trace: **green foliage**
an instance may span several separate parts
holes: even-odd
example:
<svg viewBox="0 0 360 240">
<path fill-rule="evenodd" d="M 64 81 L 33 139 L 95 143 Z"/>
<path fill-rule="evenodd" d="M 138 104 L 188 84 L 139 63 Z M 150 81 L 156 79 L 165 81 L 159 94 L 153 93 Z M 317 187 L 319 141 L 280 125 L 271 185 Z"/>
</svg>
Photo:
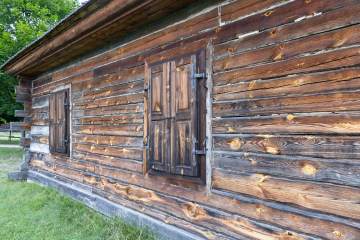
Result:
<svg viewBox="0 0 360 240">
<path fill-rule="evenodd" d="M 0 65 L 4 64 L 8 59 L 24 47 L 40 36 L 73 10 L 79 6 L 79 0 L 0 0 Z M 0 71 L 0 118 L 6 119 L 7 122 L 18 120 L 14 117 L 14 111 L 17 110 L 23 109 L 22 103 L 16 103 L 16 96 L 14 93 L 14 86 L 18 85 L 17 80 L 7 75 L 2 71 Z"/>
</svg>

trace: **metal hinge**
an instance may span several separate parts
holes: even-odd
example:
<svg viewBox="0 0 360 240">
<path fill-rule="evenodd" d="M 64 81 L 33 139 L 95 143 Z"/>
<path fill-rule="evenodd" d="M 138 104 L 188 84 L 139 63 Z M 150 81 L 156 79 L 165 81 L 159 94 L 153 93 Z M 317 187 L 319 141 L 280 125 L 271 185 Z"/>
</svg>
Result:
<svg viewBox="0 0 360 240">
<path fill-rule="evenodd" d="M 150 77 L 149 75 L 147 84 L 148 85 L 144 86 L 144 97 L 145 95 L 145 91 L 147 91 L 148 91 L 148 97 L 149 99 L 150 95 L 150 91 L 147 90 L 151 89 L 150 88 Z"/>
<path fill-rule="evenodd" d="M 149 148 L 150 136 L 148 136 L 144 138 L 143 141 L 143 149 L 145 149 L 149 150 Z M 145 142 L 146 140 L 146 144 Z"/>
<path fill-rule="evenodd" d="M 65 138 L 65 133 L 63 133 L 63 144 L 70 142 L 69 141 L 69 139 Z"/>
<path fill-rule="evenodd" d="M 204 149 L 202 150 L 196 150 L 196 145 L 197 139 L 194 137 L 192 141 L 193 141 L 193 147 L 192 151 L 193 157 L 193 166 L 195 167 L 197 163 L 196 162 L 196 155 L 202 155 L 206 154 L 206 142 L 208 138 L 206 137 L 204 141 L 203 142 Z"/>
<path fill-rule="evenodd" d="M 194 63 L 192 63 L 191 68 L 192 66 L 191 74 L 191 78 L 192 84 L 191 89 L 194 90 L 195 82 L 194 84 L 195 80 L 195 79 L 200 78 L 205 78 L 205 73 L 200 73 L 196 74 L 194 73 L 195 71 L 194 67 L 195 67 Z"/>
</svg>

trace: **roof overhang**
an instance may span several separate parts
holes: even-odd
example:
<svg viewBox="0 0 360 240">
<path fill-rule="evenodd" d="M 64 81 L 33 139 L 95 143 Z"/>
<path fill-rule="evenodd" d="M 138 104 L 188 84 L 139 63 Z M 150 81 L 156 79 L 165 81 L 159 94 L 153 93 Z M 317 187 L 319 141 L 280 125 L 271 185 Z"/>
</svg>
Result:
<svg viewBox="0 0 360 240">
<path fill-rule="evenodd" d="M 174 12 L 196 1 L 197 0 L 91 0 L 73 12 L 66 18 L 60 22 L 41 37 L 24 48 L 6 62 L 1 68 L 8 74 L 15 77 L 19 75 L 32 77 L 57 66 L 67 61 L 112 41 L 133 31 Z"/>
</svg>

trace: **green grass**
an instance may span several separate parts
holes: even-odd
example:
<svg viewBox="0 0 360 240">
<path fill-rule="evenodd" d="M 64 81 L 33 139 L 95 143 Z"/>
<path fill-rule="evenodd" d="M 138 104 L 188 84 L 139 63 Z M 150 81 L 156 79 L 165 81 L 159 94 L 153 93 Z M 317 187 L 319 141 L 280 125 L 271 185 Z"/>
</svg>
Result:
<svg viewBox="0 0 360 240">
<path fill-rule="evenodd" d="M 143 239 L 157 239 L 148 230 L 128 225 L 118 219 L 108 218 L 82 204 L 62 195 L 51 189 L 42 187 L 34 183 L 30 183 L 23 181 L 9 181 L 7 178 L 7 172 L 17 170 L 19 165 L 22 161 L 22 156 L 24 153 L 22 149 L 8 148 L 0 148 L 0 239 L 96 239 L 120 239 L 124 240 Z"/>
<path fill-rule="evenodd" d="M 0 144 L 17 145 L 19 145 L 19 140 L 21 139 L 17 138 L 12 138 L 10 142 L 9 137 L 9 133 L 0 133 Z M 12 133 L 12 137 L 21 137 L 21 133 Z"/>
</svg>

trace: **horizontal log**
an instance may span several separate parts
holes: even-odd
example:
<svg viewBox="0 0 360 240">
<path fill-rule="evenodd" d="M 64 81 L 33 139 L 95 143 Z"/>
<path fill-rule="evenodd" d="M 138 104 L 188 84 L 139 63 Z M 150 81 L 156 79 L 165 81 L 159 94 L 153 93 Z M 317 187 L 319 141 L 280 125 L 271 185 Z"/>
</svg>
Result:
<svg viewBox="0 0 360 240">
<path fill-rule="evenodd" d="M 136 80 L 140 80 L 144 78 L 144 68 L 142 67 L 138 67 L 126 70 L 103 77 L 101 77 L 93 79 L 86 81 L 79 82 L 72 85 L 72 91 L 75 93 L 79 93 L 86 92 L 111 86 L 118 84 L 125 83 Z"/>
<path fill-rule="evenodd" d="M 275 134 L 287 133 L 294 134 L 298 133 L 305 134 L 317 134 L 321 133 L 334 134 L 346 134 L 351 135 L 360 133 L 360 115 L 354 114 L 332 114 L 310 115 L 296 115 L 288 114 L 290 115 L 268 116 L 247 117 L 231 118 L 220 118 L 214 119 L 212 123 L 213 127 L 213 133 L 248 133 Z"/>
<path fill-rule="evenodd" d="M 239 171 L 243 171 L 274 176 L 281 176 L 299 178 L 307 180 L 312 180 L 357 186 L 360 186 L 360 163 L 358 160 L 338 159 L 326 159 L 303 157 L 299 157 L 258 154 L 245 152 L 226 152 L 214 151 L 214 166 L 220 168 Z"/>
<path fill-rule="evenodd" d="M 265 8 L 267 8 L 276 3 L 280 1 L 276 0 L 267 0 L 263 1 L 255 0 L 249 0 L 245 1 L 237 1 L 229 3 L 220 7 L 221 11 L 221 21 L 224 22 L 233 21 L 240 17 L 246 16 L 247 15 L 261 10 Z"/>
<path fill-rule="evenodd" d="M 23 106 L 24 104 L 24 110 L 27 111 L 31 111 L 32 106 L 32 102 L 24 102 Z"/>
<path fill-rule="evenodd" d="M 37 97 L 33 98 L 33 102 L 32 107 L 34 108 L 38 108 L 48 106 L 49 104 L 50 95 L 43 95 L 45 96 Z"/>
<path fill-rule="evenodd" d="M 111 135 L 122 136 L 143 136 L 143 125 L 142 125 L 123 124 L 125 125 L 100 126 L 98 125 L 90 125 L 92 126 L 85 125 L 81 125 L 73 126 L 73 133 L 76 134 L 86 134 L 93 135 L 91 134 L 100 135 L 108 135 L 113 136 Z"/>
<path fill-rule="evenodd" d="M 197 203 L 199 203 L 255 219 L 258 221 L 265 221 L 279 225 L 306 233 L 314 234 L 321 237 L 334 240 L 339 238 L 334 233 L 340 233 L 350 239 L 356 240 L 360 231 L 360 225 L 356 222 L 350 220 L 346 218 L 340 218 L 325 214 L 317 213 L 284 205 L 284 204 L 263 201 L 259 199 L 252 198 L 221 192 L 214 189 L 212 195 L 205 192 L 200 192 L 171 185 L 149 181 L 142 182 L 143 178 L 142 175 L 133 174 L 132 178 L 128 177 L 125 179 L 131 179 L 132 184 L 138 185 L 148 189 L 161 192 Z M 86 175 L 84 179 L 85 183 L 92 185 L 111 193 L 122 196 L 116 190 L 115 184 L 105 179 L 100 180 L 90 175 Z M 108 188 L 110 182 L 113 187 Z M 117 183 L 121 186 L 124 183 Z"/>
<path fill-rule="evenodd" d="M 74 180 L 79 182 L 83 182 L 84 177 L 84 173 L 83 171 L 79 171 L 65 167 L 55 164 L 37 160 L 31 159 L 30 160 L 30 165 L 34 166 L 49 172 Z"/>
<path fill-rule="evenodd" d="M 24 76 L 20 75 L 19 77 L 18 75 L 19 81 L 19 86 L 22 87 L 27 88 L 31 88 L 32 86 L 32 77 Z"/>
<path fill-rule="evenodd" d="M 78 151 L 73 151 L 72 154 L 72 158 L 76 160 L 81 160 L 91 162 L 97 164 L 110 166 L 123 169 L 134 172 L 142 173 L 142 169 L 143 167 L 141 162 L 136 161 L 127 159 L 104 155 L 100 155 L 87 153 L 83 153 Z"/>
<path fill-rule="evenodd" d="M 34 113 L 34 111 L 31 117 L 32 121 L 37 120 L 48 120 L 49 118 L 49 112 L 46 112 Z"/>
<path fill-rule="evenodd" d="M 89 153 L 106 155 L 108 156 L 112 156 L 136 160 L 142 160 L 143 149 L 127 148 L 119 148 L 108 146 L 84 145 L 86 144 L 73 144 L 73 150 Z"/>
<path fill-rule="evenodd" d="M 15 122 L 11 122 L 10 125 L 10 129 L 13 131 L 30 131 L 31 129 L 31 123 Z"/>
<path fill-rule="evenodd" d="M 144 119 L 144 115 L 141 113 L 137 114 L 123 114 L 119 116 L 109 116 L 95 117 L 91 117 L 76 119 L 73 120 L 74 125 L 104 125 L 125 124 L 132 124 L 143 123 Z"/>
<path fill-rule="evenodd" d="M 214 151 L 224 151 L 247 152 L 287 155 L 306 156 L 330 158 L 353 158 L 360 159 L 360 148 L 359 144 L 360 140 L 360 136 L 342 136 L 332 135 L 328 136 L 316 135 L 271 135 L 237 134 L 228 134 L 224 135 L 214 135 L 213 137 Z"/>
<path fill-rule="evenodd" d="M 327 93 L 287 97 L 272 98 L 255 100 L 242 100 L 234 102 L 221 102 L 213 104 L 213 117 L 234 116 L 265 115 L 271 114 L 290 113 L 297 112 L 295 113 L 308 112 L 325 112 L 330 110 L 333 111 L 347 111 L 360 110 L 360 105 L 358 105 L 358 100 L 360 97 L 360 92 L 347 92 Z"/>
<path fill-rule="evenodd" d="M 31 99 L 31 94 L 25 93 L 18 93 L 17 92 L 16 97 L 17 102 L 31 102 L 32 98 Z"/>
<path fill-rule="evenodd" d="M 33 97 L 37 97 L 43 95 L 49 94 L 51 89 L 55 87 L 56 86 L 68 84 L 70 83 L 75 84 L 78 82 L 92 79 L 93 75 L 93 71 L 88 71 L 86 72 L 85 72 L 68 77 L 67 78 L 55 81 L 51 81 L 44 85 L 42 84 L 38 85 L 38 87 L 33 89 Z M 72 92 L 75 93 L 77 92 L 73 90 L 73 88 L 72 87 Z"/>
<path fill-rule="evenodd" d="M 359 88 L 358 79 L 360 76 L 359 72 L 360 68 L 355 68 L 343 69 L 321 73 L 317 73 L 279 78 L 270 80 L 246 82 L 239 83 L 231 85 L 220 86 L 213 88 L 213 98 L 217 101 L 235 100 L 238 99 L 260 98 L 285 95 L 313 93 L 319 92 L 336 91 L 350 89 L 355 89 Z"/>
<path fill-rule="evenodd" d="M 143 112 L 143 104 L 141 103 L 139 104 L 133 104 L 121 105 L 113 106 L 98 108 L 82 110 L 73 110 L 73 117 L 76 118 L 90 116 L 88 117 L 105 116 L 120 116 L 123 114 Z"/>
<path fill-rule="evenodd" d="M 69 157 L 62 155 L 53 154 L 45 153 L 30 153 L 30 157 L 35 160 L 40 161 L 51 163 L 55 163 L 55 164 L 64 166 L 83 171 L 88 172 L 94 172 L 94 169 L 95 165 L 90 163 L 86 161 L 76 160 L 70 159 Z"/>
<path fill-rule="evenodd" d="M 31 152 L 42 153 L 50 153 L 50 149 L 48 144 L 45 144 L 32 142 L 30 144 L 30 150 Z"/>
<path fill-rule="evenodd" d="M 31 111 L 33 114 L 44 113 L 49 113 L 49 105 L 44 105 L 46 106 L 36 108 L 32 108 Z"/>
<path fill-rule="evenodd" d="M 49 127 L 47 126 L 32 126 L 31 129 L 31 135 L 42 135 L 49 136 Z"/>
<path fill-rule="evenodd" d="M 103 197 L 113 202 L 123 205 L 127 207 L 143 213 L 166 223 L 183 229 L 187 231 L 187 232 L 191 232 L 201 237 L 213 239 L 226 240 L 233 239 L 223 235 L 216 232 L 212 229 L 211 230 L 206 228 L 201 227 L 197 225 L 189 223 L 189 222 L 163 212 L 161 212 L 151 207 L 145 206 L 142 204 L 137 203 L 132 200 L 127 200 L 116 195 L 94 188 L 93 193 Z"/>
<path fill-rule="evenodd" d="M 19 145 L 23 147 L 30 147 L 30 144 L 31 138 L 22 138 L 24 137 L 20 138 L 20 140 Z"/>
<path fill-rule="evenodd" d="M 242 67 L 256 63 L 267 62 L 272 62 L 280 60 L 284 60 L 301 54 L 309 53 L 326 49 L 329 50 L 336 47 L 336 48 L 348 46 L 354 44 L 359 43 L 360 30 L 360 26 L 352 26 L 346 28 L 321 34 L 314 35 L 291 41 L 274 45 L 264 48 L 234 55 L 224 58 L 219 59 L 214 61 L 214 72 Z"/>
<path fill-rule="evenodd" d="M 31 116 L 31 111 L 19 110 L 15 110 L 15 117 L 27 117 Z"/>
<path fill-rule="evenodd" d="M 259 79 L 264 79 L 277 77 L 306 72 L 321 71 L 329 69 L 345 67 L 358 65 L 360 62 L 360 57 L 358 54 L 360 47 L 357 46 L 344 49 L 340 49 L 332 51 L 327 51 L 323 53 L 299 57 L 288 60 L 284 60 L 271 63 L 247 67 L 219 73 L 214 75 L 214 84 L 215 86 Z"/>
<path fill-rule="evenodd" d="M 265 224 L 259 225 L 255 222 L 239 216 L 230 215 L 220 211 L 185 201 L 141 188 L 131 186 L 116 182 L 112 182 L 93 176 L 85 176 L 85 182 L 99 188 L 120 196 L 125 199 L 137 202 L 160 210 L 166 212 L 193 223 L 195 223 L 229 235 L 233 237 L 239 238 L 249 237 L 255 239 L 279 238 L 287 234 L 286 230 L 278 228 Z M 296 235 L 300 239 L 309 239 L 300 235 Z"/>
<path fill-rule="evenodd" d="M 264 12 L 259 13 L 240 20 L 230 24 L 225 25 L 215 32 L 214 37 L 214 44 L 218 43 L 223 42 L 230 39 L 233 39 L 240 35 L 245 33 L 268 28 L 283 24 L 292 22 L 300 17 L 315 14 L 313 13 L 324 12 L 355 2 L 354 0 L 346 0 L 341 2 L 334 0 L 325 0 L 321 2 L 314 1 L 308 2 L 300 1 L 296 1 L 285 4 L 272 9 L 264 13 Z"/>
<path fill-rule="evenodd" d="M 132 94 L 116 97 L 102 99 L 77 103 L 73 103 L 73 109 L 76 110 L 82 110 L 94 108 L 110 106 L 126 104 L 138 103 L 142 103 L 143 101 L 143 93 L 135 93 L 137 94 Z"/>
<path fill-rule="evenodd" d="M 133 147 L 143 147 L 143 138 L 141 137 L 132 137 L 112 136 L 91 135 L 75 135 L 74 133 L 73 138 L 73 142 L 76 143 L 83 143 L 94 144 L 103 145 L 114 146 Z"/>
<path fill-rule="evenodd" d="M 270 45 L 282 42 L 282 41 L 292 39 L 303 37 L 313 34 L 330 30 L 342 26 L 355 23 L 359 23 L 358 13 L 360 9 L 360 4 L 355 5 L 349 5 L 336 11 L 322 12 L 322 14 L 288 24 L 268 29 L 249 36 L 243 37 L 232 41 L 228 41 L 214 46 L 214 56 L 217 57 L 248 50 L 248 49 L 257 48 L 266 45 Z M 334 40 L 334 47 L 346 39 L 346 35 L 341 37 L 338 39 Z M 238 2 L 237 0 L 234 4 Z"/>
<path fill-rule="evenodd" d="M 15 86 L 15 94 L 21 93 L 22 94 L 31 94 L 31 87 L 17 86 Z"/>
<path fill-rule="evenodd" d="M 212 186 L 217 189 L 223 189 L 239 193 L 246 194 L 258 197 L 262 199 L 294 204 L 306 208 L 352 218 L 359 219 L 360 217 L 360 205 L 357 200 L 360 196 L 360 189 L 353 187 L 336 185 L 323 183 L 319 183 L 287 179 L 283 178 L 273 177 L 269 175 L 257 174 L 252 174 L 226 171 L 217 169 L 214 169 Z"/>
<path fill-rule="evenodd" d="M 80 94 L 73 94 L 73 101 L 76 102 L 92 100 L 95 100 L 107 97 L 112 97 L 131 93 L 135 93 L 143 90 L 144 81 L 140 80 L 142 81 L 138 81 L 116 85 L 98 90 L 93 91 Z"/>
<path fill-rule="evenodd" d="M 33 120 L 32 123 L 33 126 L 49 126 L 49 120 L 47 119 L 45 120 Z"/>
<path fill-rule="evenodd" d="M 49 144 L 49 136 L 47 135 L 38 135 L 32 134 L 31 137 L 31 142 L 35 143 L 48 144 Z"/>
<path fill-rule="evenodd" d="M 52 76 L 51 74 L 46 76 L 45 76 L 39 79 L 35 79 L 33 82 L 33 88 L 35 89 L 43 85 L 45 85 L 52 82 Z"/>
</svg>

